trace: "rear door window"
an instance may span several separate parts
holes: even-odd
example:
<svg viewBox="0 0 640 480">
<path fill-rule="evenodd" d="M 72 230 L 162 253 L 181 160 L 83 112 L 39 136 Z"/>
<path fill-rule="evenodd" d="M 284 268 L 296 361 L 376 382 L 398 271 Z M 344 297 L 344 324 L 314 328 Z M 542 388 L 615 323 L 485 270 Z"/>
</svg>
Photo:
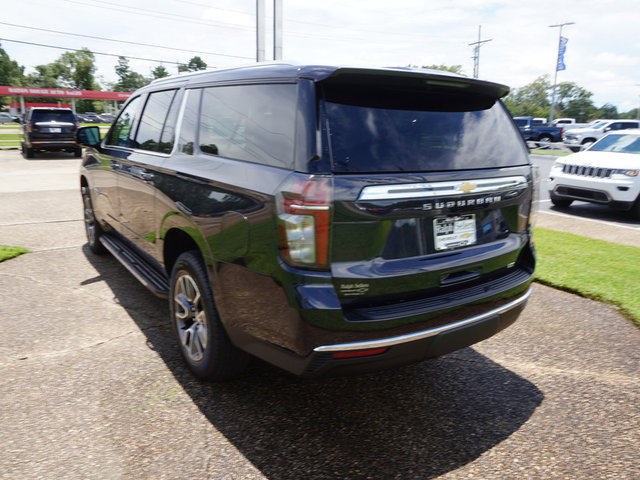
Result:
<svg viewBox="0 0 640 480">
<path fill-rule="evenodd" d="M 173 127 L 175 124 L 175 118 L 167 123 L 169 111 L 176 93 L 176 89 L 150 93 L 140 120 L 140 124 L 135 139 L 135 144 L 136 148 L 152 151 L 158 151 L 161 140 L 161 136 L 166 124 L 169 123 L 170 131 L 167 131 L 166 138 L 163 147 L 163 151 L 167 154 L 167 148 L 173 145 Z"/>
<path fill-rule="evenodd" d="M 126 147 L 133 147 L 135 144 L 133 140 L 134 130 L 140 107 L 141 97 L 136 97 L 128 103 L 114 123 L 106 139 L 105 144 Z"/>
</svg>

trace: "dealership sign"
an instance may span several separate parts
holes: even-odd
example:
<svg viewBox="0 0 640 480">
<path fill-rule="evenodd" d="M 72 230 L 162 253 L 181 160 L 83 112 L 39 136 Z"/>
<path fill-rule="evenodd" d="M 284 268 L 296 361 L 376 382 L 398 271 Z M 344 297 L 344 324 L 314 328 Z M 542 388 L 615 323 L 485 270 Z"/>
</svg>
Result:
<svg viewBox="0 0 640 480">
<path fill-rule="evenodd" d="M 0 86 L 0 96 L 35 96 L 75 98 L 103 100 L 126 100 L 132 94 L 129 92 L 113 92 L 82 90 L 76 90 L 52 88 L 22 87 Z"/>
</svg>

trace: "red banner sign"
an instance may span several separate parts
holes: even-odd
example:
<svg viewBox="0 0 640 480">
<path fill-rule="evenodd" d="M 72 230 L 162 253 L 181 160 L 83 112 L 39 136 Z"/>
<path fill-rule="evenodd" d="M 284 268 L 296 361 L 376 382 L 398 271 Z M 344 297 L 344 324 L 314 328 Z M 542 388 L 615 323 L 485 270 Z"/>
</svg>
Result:
<svg viewBox="0 0 640 480">
<path fill-rule="evenodd" d="M 81 90 L 57 89 L 30 87 L 22 87 L 0 86 L 0 96 L 35 96 L 56 97 L 105 100 L 125 100 L 131 96 L 131 92 L 112 92 Z"/>
</svg>

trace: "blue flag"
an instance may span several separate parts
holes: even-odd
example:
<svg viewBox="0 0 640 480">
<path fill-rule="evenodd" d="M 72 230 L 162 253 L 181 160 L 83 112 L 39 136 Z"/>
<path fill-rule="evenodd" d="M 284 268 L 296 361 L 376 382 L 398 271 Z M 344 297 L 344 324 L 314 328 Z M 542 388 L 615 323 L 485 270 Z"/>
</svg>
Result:
<svg viewBox="0 0 640 480">
<path fill-rule="evenodd" d="M 564 37 L 560 37 L 559 45 L 556 71 L 566 70 L 566 66 L 564 63 L 564 55 L 566 51 L 566 47 L 568 40 L 568 38 Z"/>
</svg>

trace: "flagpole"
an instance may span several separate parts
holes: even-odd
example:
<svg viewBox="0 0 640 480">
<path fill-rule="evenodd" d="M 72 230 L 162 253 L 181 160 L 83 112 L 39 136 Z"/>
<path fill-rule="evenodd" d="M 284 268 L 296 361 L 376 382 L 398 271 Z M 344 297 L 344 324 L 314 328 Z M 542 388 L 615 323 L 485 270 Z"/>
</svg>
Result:
<svg viewBox="0 0 640 480">
<path fill-rule="evenodd" d="M 567 25 L 571 25 L 576 24 L 573 22 L 566 22 L 561 24 L 551 25 L 548 27 L 559 27 L 558 53 L 556 58 L 554 78 L 551 107 L 549 117 L 549 125 L 551 125 L 553 121 L 554 117 L 554 112 L 556 101 L 556 90 L 557 80 L 558 66 L 562 44 L 562 28 Z"/>
</svg>

